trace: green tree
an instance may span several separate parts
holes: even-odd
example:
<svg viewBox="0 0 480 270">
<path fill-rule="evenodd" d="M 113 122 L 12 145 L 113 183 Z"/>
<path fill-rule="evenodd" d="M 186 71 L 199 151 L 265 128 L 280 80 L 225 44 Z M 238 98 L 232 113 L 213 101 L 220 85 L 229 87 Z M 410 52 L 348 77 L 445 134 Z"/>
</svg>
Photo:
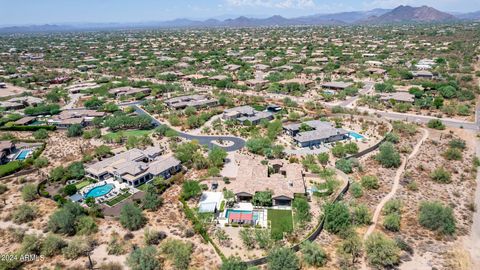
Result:
<svg viewBox="0 0 480 270">
<path fill-rule="evenodd" d="M 447 206 L 443 206 L 440 202 L 422 202 L 420 205 L 420 212 L 418 218 L 420 225 L 433 231 L 438 231 L 444 234 L 450 235 L 455 233 L 456 227 L 456 223 L 452 208 Z"/>
<path fill-rule="evenodd" d="M 196 197 L 200 195 L 202 190 L 200 185 L 198 181 L 192 180 L 188 180 L 184 182 L 182 186 L 182 191 L 181 195 L 184 200 L 188 200 L 191 198 Z"/>
<path fill-rule="evenodd" d="M 160 262 L 157 257 L 157 251 L 155 247 L 151 246 L 148 246 L 143 248 L 137 248 L 132 251 L 127 258 L 127 264 L 131 270 L 157 270 L 162 268 Z"/>
<path fill-rule="evenodd" d="M 392 267 L 399 263 L 399 256 L 400 250 L 397 246 L 395 242 L 384 235 L 380 233 L 372 233 L 365 242 L 365 248 L 367 259 L 370 265 L 381 268 L 385 268 Z"/>
<path fill-rule="evenodd" d="M 259 191 L 255 193 L 252 199 L 252 203 L 257 206 L 271 206 L 272 204 L 272 192 L 270 191 Z"/>
<path fill-rule="evenodd" d="M 77 234 L 80 235 L 90 235 L 96 233 L 98 230 L 98 228 L 94 218 L 89 216 L 81 216 L 76 220 L 75 225 L 75 229 Z"/>
<path fill-rule="evenodd" d="M 306 199 L 304 198 L 299 197 L 295 198 L 292 205 L 295 212 L 295 217 L 297 221 L 301 224 L 308 222 L 311 220 L 310 207 Z"/>
<path fill-rule="evenodd" d="M 155 187 L 151 184 L 147 182 L 145 190 L 145 195 L 142 200 L 142 205 L 143 209 L 147 209 L 149 210 L 156 211 L 162 204 L 162 198 L 157 195 L 157 191 Z"/>
<path fill-rule="evenodd" d="M 351 218 L 349 210 L 346 204 L 342 202 L 338 202 L 334 203 L 326 203 L 324 206 L 324 212 L 325 220 L 324 227 L 328 232 L 337 234 L 345 231 L 351 227 Z"/>
<path fill-rule="evenodd" d="M 77 189 L 76 185 L 72 184 L 68 184 L 70 185 L 66 185 L 63 189 L 63 192 L 68 196 L 74 195 L 77 191 Z"/>
<path fill-rule="evenodd" d="M 143 214 L 141 210 L 138 207 L 131 203 L 128 203 L 123 206 L 121 210 L 119 219 L 122 226 L 132 231 L 137 230 L 143 227 L 146 221 L 146 219 Z"/>
<path fill-rule="evenodd" d="M 320 164 L 324 167 L 328 164 L 329 159 L 329 155 L 328 152 L 324 152 L 319 154 L 318 153 L 317 158 Z"/>
<path fill-rule="evenodd" d="M 222 167 L 224 163 L 224 161 L 227 156 L 227 152 L 222 148 L 215 146 L 210 151 L 208 155 L 209 159 L 213 166 L 218 167 Z"/>
<path fill-rule="evenodd" d="M 300 250 L 303 256 L 303 260 L 307 265 L 315 267 L 322 267 L 326 265 L 328 259 L 327 256 L 326 252 L 317 244 L 309 241 L 304 241 L 300 246 Z"/>
<path fill-rule="evenodd" d="M 275 248 L 270 251 L 267 257 L 267 264 L 269 270 L 296 270 L 300 269 L 300 266 L 298 258 L 293 251 L 289 248 L 283 247 L 285 248 Z"/>
<path fill-rule="evenodd" d="M 83 127 L 81 125 L 77 124 L 74 124 L 69 127 L 68 126 L 67 133 L 67 137 L 78 137 L 82 135 L 83 133 Z"/>
<path fill-rule="evenodd" d="M 351 266 L 355 264 L 357 258 L 361 256 L 362 252 L 363 245 L 361 240 L 357 233 L 353 231 L 347 235 L 344 241 L 342 241 L 342 242 L 338 248 L 338 253 L 343 261 L 345 261 L 345 264 Z"/>
<path fill-rule="evenodd" d="M 399 167 L 401 163 L 401 159 L 400 155 L 395 149 L 395 148 L 392 143 L 388 142 L 384 142 L 379 148 L 379 152 L 375 157 L 376 160 L 382 164 L 382 166 L 386 168 Z"/>
</svg>

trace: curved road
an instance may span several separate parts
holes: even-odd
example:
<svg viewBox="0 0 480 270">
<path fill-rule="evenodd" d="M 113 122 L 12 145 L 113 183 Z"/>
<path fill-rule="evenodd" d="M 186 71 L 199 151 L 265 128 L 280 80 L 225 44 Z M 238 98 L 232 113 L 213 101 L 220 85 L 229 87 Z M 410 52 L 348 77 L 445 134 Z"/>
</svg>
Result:
<svg viewBox="0 0 480 270">
<path fill-rule="evenodd" d="M 217 136 L 197 135 L 193 135 L 185 132 L 177 131 L 180 137 L 184 138 L 188 140 L 197 140 L 201 144 L 206 146 L 211 149 L 215 146 L 223 148 L 225 151 L 230 152 L 236 151 L 242 149 L 245 145 L 245 140 L 241 138 L 232 136 Z M 154 117 L 143 109 L 139 107 L 139 103 L 129 103 L 128 105 L 132 106 L 139 115 L 145 115 L 149 116 L 156 125 L 169 125 L 162 122 Z M 212 142 L 217 140 L 229 141 L 234 144 L 227 146 L 221 146 Z M 121 105 L 127 105 L 126 103 Z"/>
</svg>

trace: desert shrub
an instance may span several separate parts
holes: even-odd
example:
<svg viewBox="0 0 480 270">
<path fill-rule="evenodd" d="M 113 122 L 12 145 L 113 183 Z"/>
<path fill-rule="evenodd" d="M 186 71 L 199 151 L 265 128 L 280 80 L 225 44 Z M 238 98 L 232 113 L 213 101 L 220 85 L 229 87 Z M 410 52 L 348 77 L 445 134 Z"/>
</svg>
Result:
<svg viewBox="0 0 480 270">
<path fill-rule="evenodd" d="M 157 251 L 155 247 L 151 246 L 148 246 L 143 248 L 137 248 L 132 251 L 127 258 L 127 264 L 131 270 L 153 270 L 162 269 L 161 264 L 157 257 Z"/>
<path fill-rule="evenodd" d="M 120 238 L 118 234 L 114 233 L 111 237 L 108 243 L 107 249 L 107 253 L 110 255 L 121 255 L 126 253 L 126 243 L 121 239 Z"/>
<path fill-rule="evenodd" d="M 247 270 L 249 266 L 238 257 L 229 257 L 224 260 L 223 260 L 220 270 Z"/>
<path fill-rule="evenodd" d="M 349 174 L 353 172 L 352 164 L 351 164 L 350 160 L 341 158 L 343 159 L 340 159 L 336 161 L 335 167 L 345 173 Z"/>
<path fill-rule="evenodd" d="M 400 155 L 396 150 L 392 143 L 388 142 L 384 142 L 379 148 L 379 152 L 375 157 L 375 158 L 382 166 L 386 168 L 399 167 L 401 163 L 401 159 Z"/>
<path fill-rule="evenodd" d="M 42 245 L 40 254 L 47 257 L 51 257 L 60 254 L 62 249 L 68 244 L 61 238 L 61 237 L 54 234 L 49 233 L 46 237 L 42 243 Z"/>
<path fill-rule="evenodd" d="M 87 252 L 91 250 L 92 246 L 92 244 L 87 238 L 81 237 L 76 237 L 68 243 L 68 245 L 62 249 L 62 253 L 66 259 L 74 260 L 82 256 L 85 256 Z"/>
<path fill-rule="evenodd" d="M 85 214 L 84 210 L 79 204 L 68 202 L 63 205 L 63 207 L 58 210 L 51 215 L 48 222 L 47 226 L 49 230 L 55 233 L 59 233 L 63 234 L 74 235 L 76 232 L 76 227 L 75 225 L 78 219 Z"/>
<path fill-rule="evenodd" d="M 80 216 L 75 223 L 75 227 L 77 235 L 90 235 L 96 233 L 98 230 L 98 228 L 94 218 L 89 216 Z"/>
<path fill-rule="evenodd" d="M 328 203 L 324 205 L 324 210 L 325 220 L 324 227 L 328 232 L 337 234 L 346 230 L 350 228 L 351 224 L 351 219 L 349 210 L 346 204 L 342 202 L 337 202 L 335 203 Z"/>
<path fill-rule="evenodd" d="M 443 154 L 444 157 L 448 160 L 461 160 L 462 158 L 462 152 L 459 148 L 455 148 L 451 147 L 450 148 L 446 150 Z"/>
<path fill-rule="evenodd" d="M 239 233 L 241 239 L 243 243 L 248 249 L 252 249 L 255 245 L 255 237 L 253 233 L 251 228 L 242 228 Z"/>
<path fill-rule="evenodd" d="M 120 218 L 120 222 L 123 227 L 133 231 L 137 230 L 144 226 L 146 222 L 146 219 L 143 214 L 140 208 L 131 203 L 128 203 L 123 206 L 121 210 L 119 220 Z"/>
<path fill-rule="evenodd" d="M 420 225 L 433 231 L 438 231 L 443 234 L 451 235 L 451 234 L 455 233 L 456 227 L 455 223 L 456 223 L 452 208 L 447 206 L 443 206 L 440 202 L 422 202 L 420 205 L 420 212 L 418 218 Z"/>
<path fill-rule="evenodd" d="M 396 213 L 401 214 L 402 204 L 402 203 L 400 200 L 396 199 L 392 199 L 385 203 L 385 204 L 382 210 L 384 215 L 388 215 L 392 213 Z"/>
<path fill-rule="evenodd" d="M 464 150 L 466 147 L 466 142 L 464 140 L 460 139 L 453 139 L 449 142 L 449 146 L 452 148 L 456 148 L 462 150 Z"/>
<path fill-rule="evenodd" d="M 387 215 L 386 215 L 383 222 L 383 226 L 388 230 L 393 231 L 399 231 L 400 229 L 400 222 L 401 218 L 399 214 L 397 213 L 391 213 Z"/>
<path fill-rule="evenodd" d="M 444 184 L 451 183 L 451 174 L 446 170 L 442 167 L 438 167 L 440 168 L 436 168 L 430 175 L 433 181 Z"/>
<path fill-rule="evenodd" d="M 400 138 L 398 134 L 394 132 L 392 132 L 387 134 L 386 133 L 385 140 L 388 142 L 394 143 L 395 144 L 399 142 L 400 140 Z"/>
<path fill-rule="evenodd" d="M 325 251 L 317 244 L 309 241 L 306 241 L 301 244 L 300 249 L 300 250 L 302 254 L 302 258 L 305 263 L 310 266 L 317 267 L 324 267 L 327 262 L 327 255 Z"/>
<path fill-rule="evenodd" d="M 157 245 L 161 242 L 160 241 L 166 238 L 166 233 L 161 231 L 151 230 L 147 228 L 147 229 L 144 230 L 144 240 L 146 245 Z"/>
<path fill-rule="evenodd" d="M 269 270 L 296 270 L 300 269 L 299 261 L 297 256 L 296 256 L 294 251 L 289 248 L 284 247 L 282 248 L 275 248 L 270 251 L 267 257 L 267 264 Z"/>
<path fill-rule="evenodd" d="M 430 128 L 440 130 L 444 130 L 445 128 L 445 126 L 441 120 L 437 119 L 433 119 L 431 120 L 427 123 L 427 127 Z"/>
<path fill-rule="evenodd" d="M 372 217 L 372 216 L 368 208 L 365 204 L 360 204 L 358 205 L 353 207 L 352 210 L 351 217 L 352 215 L 352 222 L 355 224 L 362 225 L 366 225 L 370 224 Z"/>
<path fill-rule="evenodd" d="M 352 194 L 354 198 L 359 198 L 363 196 L 363 190 L 362 185 L 357 182 L 353 182 L 350 188 Z"/>
<path fill-rule="evenodd" d="M 33 220 L 37 217 L 37 208 L 28 204 L 23 204 L 19 206 L 18 206 L 13 213 L 12 218 L 14 223 L 19 224 L 25 223 L 29 222 Z"/>
<path fill-rule="evenodd" d="M 21 252 L 25 254 L 32 254 L 39 255 L 41 251 L 41 248 L 43 239 L 39 236 L 32 234 L 28 234 L 26 235 L 25 235 L 22 241 L 21 248 Z"/>
<path fill-rule="evenodd" d="M 394 266 L 399 263 L 399 256 L 400 250 L 397 246 L 395 242 L 384 235 L 380 233 L 373 233 L 366 239 L 365 244 L 366 257 L 370 265 L 379 268 L 389 268 Z"/>
<path fill-rule="evenodd" d="M 169 239 L 162 243 L 161 248 L 161 252 L 166 255 L 168 259 L 172 261 L 175 268 L 176 269 L 180 270 L 189 268 L 190 261 L 191 259 L 191 255 L 193 251 L 193 245 L 189 242 L 184 242 L 180 240 L 173 239 Z"/>
<path fill-rule="evenodd" d="M 22 199 L 27 202 L 35 200 L 38 196 L 37 191 L 37 186 L 34 184 L 27 184 L 23 186 L 21 190 Z"/>
<path fill-rule="evenodd" d="M 374 175 L 364 175 L 366 176 L 362 176 L 360 182 L 363 188 L 370 189 L 378 189 L 379 187 L 379 183 L 378 178 Z"/>
</svg>

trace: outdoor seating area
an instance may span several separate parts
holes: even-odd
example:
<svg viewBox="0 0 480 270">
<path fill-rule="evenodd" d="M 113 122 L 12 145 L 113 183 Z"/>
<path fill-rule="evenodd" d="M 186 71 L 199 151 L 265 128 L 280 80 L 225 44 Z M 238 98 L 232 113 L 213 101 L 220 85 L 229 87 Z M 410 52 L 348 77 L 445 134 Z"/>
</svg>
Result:
<svg viewBox="0 0 480 270">
<path fill-rule="evenodd" d="M 106 203 L 118 196 L 126 193 L 130 194 L 135 194 L 138 190 L 129 186 L 124 183 L 119 183 L 112 178 L 88 185 L 79 190 L 77 194 L 80 195 L 80 199 L 82 200 L 89 198 L 89 197 L 94 198 L 96 203 Z"/>
</svg>

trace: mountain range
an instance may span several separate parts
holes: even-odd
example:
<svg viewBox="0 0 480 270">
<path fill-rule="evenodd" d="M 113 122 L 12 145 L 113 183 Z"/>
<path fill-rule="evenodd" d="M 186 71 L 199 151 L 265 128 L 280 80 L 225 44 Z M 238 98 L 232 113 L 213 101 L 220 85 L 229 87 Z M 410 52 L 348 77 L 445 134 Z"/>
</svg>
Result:
<svg viewBox="0 0 480 270">
<path fill-rule="evenodd" d="M 248 27 L 271 26 L 308 25 L 340 25 L 363 24 L 388 24 L 411 23 L 430 23 L 454 21 L 467 20 L 480 20 L 480 11 L 469 13 L 456 13 L 453 15 L 428 6 L 414 7 L 401 5 L 393 9 L 375 9 L 367 11 L 357 11 L 326 14 L 318 14 L 307 16 L 292 18 L 287 18 L 277 15 L 265 18 L 256 18 L 241 16 L 236 18 L 220 19 L 195 20 L 189 19 L 177 19 L 168 21 L 133 23 L 102 23 L 47 25 L 15 26 L 0 28 L 0 33 L 44 32 L 72 31 L 73 30 L 112 29 L 153 28 L 191 28 L 214 27 Z"/>
</svg>

